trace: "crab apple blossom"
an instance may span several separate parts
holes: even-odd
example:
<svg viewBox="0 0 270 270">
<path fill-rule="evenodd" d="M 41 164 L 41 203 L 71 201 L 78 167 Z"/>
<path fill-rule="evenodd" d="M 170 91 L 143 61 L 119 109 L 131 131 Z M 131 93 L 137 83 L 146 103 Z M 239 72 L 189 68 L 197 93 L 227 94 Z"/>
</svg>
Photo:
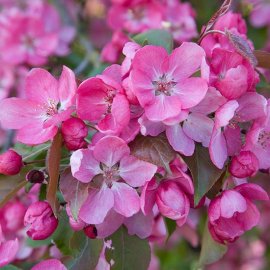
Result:
<svg viewBox="0 0 270 270">
<path fill-rule="evenodd" d="M 32 69 L 27 76 L 26 81 L 25 98 L 18 98 L 14 97 L 5 99 L 0 102 L 1 111 L 0 112 L 0 122 L 3 128 L 14 129 L 18 130 L 17 135 L 17 140 L 23 143 L 31 145 L 43 143 L 51 139 L 55 136 L 62 121 L 69 119 L 71 114 L 74 110 L 75 103 L 76 83 L 74 73 L 68 68 L 64 66 L 59 80 L 57 80 L 46 70 L 39 68 Z"/>
<path fill-rule="evenodd" d="M 229 172 L 234 176 L 238 178 L 244 178 L 252 176 L 255 176 L 259 168 L 259 162 L 256 156 L 256 155 L 249 151 L 241 151 L 238 155 L 233 157 L 230 164 L 229 168 Z"/>
<path fill-rule="evenodd" d="M 1 226 L 0 224 L 0 267 L 2 267 L 8 264 L 14 260 L 19 249 L 19 244 L 18 239 L 12 240 L 5 240 Z"/>
<path fill-rule="evenodd" d="M 259 211 L 252 201 L 255 200 L 268 200 L 269 198 L 266 192 L 259 186 L 255 184 L 247 183 L 237 186 L 231 190 L 226 190 L 210 202 L 208 213 L 209 218 L 208 227 L 211 234 L 214 239 L 219 242 L 224 244 L 227 242 L 233 242 L 246 231 L 249 230 L 258 224 L 260 216 Z"/>
<path fill-rule="evenodd" d="M 118 213 L 126 217 L 129 217 L 138 212 L 140 207 L 140 201 L 139 196 L 135 188 L 142 186 L 153 177 L 157 169 L 155 165 L 137 159 L 130 155 L 130 151 L 125 141 L 115 136 L 106 136 L 98 141 L 94 146 L 88 149 L 83 149 L 75 151 L 71 157 L 71 168 L 73 176 L 83 183 L 93 182 L 93 186 L 89 190 L 89 194 L 87 199 L 82 206 L 79 213 L 79 217 L 85 222 L 89 224 L 99 224 L 103 222 L 107 215 L 110 209 L 114 209 Z"/>
<path fill-rule="evenodd" d="M 67 269 L 64 264 L 62 264 L 59 260 L 55 259 L 48 259 L 43 261 L 42 261 L 30 269 L 33 270 L 44 270 L 42 269 L 51 270 L 67 270 Z"/>
<path fill-rule="evenodd" d="M 86 146 L 86 141 L 84 140 L 87 136 L 88 134 L 88 130 L 86 125 L 81 119 L 73 117 L 63 122 L 61 128 L 61 133 L 63 137 L 64 142 L 66 146 L 69 150 L 77 150 Z"/>
<path fill-rule="evenodd" d="M 95 123 L 99 131 L 106 134 L 114 135 L 120 132 L 128 125 L 130 118 L 129 102 L 123 92 L 121 84 L 121 69 L 119 65 L 112 65 L 105 70 L 102 75 L 92 78 L 90 78 L 81 83 L 77 92 L 77 113 L 80 118 Z"/>
<path fill-rule="evenodd" d="M 0 155 L 0 174 L 9 175 L 13 175 L 18 174 L 23 166 L 22 157 L 21 155 L 20 155 L 15 151 L 11 149 Z"/>
<path fill-rule="evenodd" d="M 132 63 L 131 78 L 132 88 L 135 95 L 138 99 L 141 106 L 144 108 L 146 117 L 151 121 L 155 122 L 162 121 L 170 121 L 177 122 L 181 116 L 182 110 L 188 109 L 195 106 L 202 100 L 206 93 L 208 88 L 207 82 L 203 78 L 197 77 L 190 77 L 199 70 L 205 58 L 205 54 L 202 48 L 194 43 L 183 43 L 180 47 L 176 48 L 170 56 L 163 47 L 151 46 L 145 46 L 136 53 Z"/>
<path fill-rule="evenodd" d="M 58 221 L 55 217 L 53 212 L 50 206 L 47 202 L 43 201 L 39 201 L 30 205 L 27 210 L 24 217 L 24 224 L 27 228 L 27 235 L 34 240 L 42 240 L 48 238 L 56 229 L 58 225 Z"/>
</svg>

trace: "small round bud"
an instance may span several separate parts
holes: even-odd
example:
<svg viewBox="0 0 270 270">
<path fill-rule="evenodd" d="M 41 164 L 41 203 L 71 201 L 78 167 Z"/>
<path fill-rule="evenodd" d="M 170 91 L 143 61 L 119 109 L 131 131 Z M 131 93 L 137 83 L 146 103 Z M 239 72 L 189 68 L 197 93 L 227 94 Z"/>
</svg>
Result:
<svg viewBox="0 0 270 270">
<path fill-rule="evenodd" d="M 45 176 L 43 172 L 38 170 L 32 170 L 28 172 L 26 176 L 26 180 L 30 182 L 31 183 L 35 184 L 36 183 L 43 183 L 43 182 L 45 178 Z"/>
<path fill-rule="evenodd" d="M 42 240 L 48 238 L 56 229 L 58 225 L 58 221 L 55 217 L 51 207 L 48 202 L 40 201 L 34 203 L 28 208 L 24 217 L 24 225 L 27 226 L 27 235 L 34 240 Z"/>
<path fill-rule="evenodd" d="M 95 239 L 97 236 L 97 230 L 95 226 L 94 225 L 90 225 L 84 228 L 84 232 L 86 236 L 92 239 Z"/>
<path fill-rule="evenodd" d="M 14 175 L 18 174 L 23 166 L 22 158 L 23 157 L 13 150 L 11 150 L 11 149 L 0 155 L 0 173 L 6 175 Z"/>
<path fill-rule="evenodd" d="M 252 176 L 254 176 L 257 172 L 259 168 L 259 162 L 256 156 L 250 151 L 241 151 L 239 155 L 233 157 L 229 167 L 229 172 L 234 176 L 238 178 L 244 178 Z"/>
<path fill-rule="evenodd" d="M 72 151 L 77 150 L 86 146 L 86 142 L 83 140 L 87 137 L 88 133 L 88 130 L 85 124 L 81 119 L 72 117 L 62 123 L 62 128 L 61 130 L 64 141 L 67 148 Z"/>
</svg>

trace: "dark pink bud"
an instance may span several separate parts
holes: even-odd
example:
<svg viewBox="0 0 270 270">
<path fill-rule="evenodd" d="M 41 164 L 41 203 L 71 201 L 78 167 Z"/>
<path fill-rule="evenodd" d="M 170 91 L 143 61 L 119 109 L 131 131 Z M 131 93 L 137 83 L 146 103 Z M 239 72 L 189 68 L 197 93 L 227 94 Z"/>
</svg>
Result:
<svg viewBox="0 0 270 270">
<path fill-rule="evenodd" d="M 52 210 L 51 206 L 47 202 L 41 201 L 39 201 L 34 203 L 28 208 L 24 217 L 24 225 L 27 226 L 27 235 L 34 240 L 42 240 L 48 238 L 54 232 L 58 225 L 58 221 L 55 217 Z"/>
<path fill-rule="evenodd" d="M 6 175 L 13 175 L 18 174 L 23 166 L 22 157 L 18 153 L 11 149 L 0 155 L 0 173 Z"/>
<path fill-rule="evenodd" d="M 86 236 L 92 239 L 95 239 L 97 236 L 97 230 L 95 226 L 91 225 L 88 226 L 84 228 L 84 232 Z"/>
<path fill-rule="evenodd" d="M 252 152 L 248 151 L 243 151 L 237 156 L 233 157 L 229 167 L 229 172 L 234 176 L 238 178 L 243 178 L 253 176 L 256 174 L 259 168 L 259 162 L 256 156 Z"/>
<path fill-rule="evenodd" d="M 73 117 L 63 122 L 62 127 L 62 134 L 65 144 L 68 149 L 73 151 L 81 148 L 85 147 L 86 143 L 84 140 L 87 136 L 88 134 L 88 130 L 85 124 L 81 119 Z"/>
<path fill-rule="evenodd" d="M 45 177 L 44 173 L 42 171 L 36 170 L 32 170 L 28 172 L 26 176 L 26 180 L 30 182 L 31 183 L 42 183 L 44 181 Z"/>
</svg>

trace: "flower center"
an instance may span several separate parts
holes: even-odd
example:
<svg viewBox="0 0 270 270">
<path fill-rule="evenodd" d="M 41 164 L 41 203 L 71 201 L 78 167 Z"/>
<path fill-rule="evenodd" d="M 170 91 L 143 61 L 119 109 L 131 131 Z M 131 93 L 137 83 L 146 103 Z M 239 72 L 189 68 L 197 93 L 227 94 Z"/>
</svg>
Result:
<svg viewBox="0 0 270 270">
<path fill-rule="evenodd" d="M 58 113 L 58 110 L 59 104 L 57 104 L 54 100 L 50 99 L 49 99 L 48 103 L 50 104 L 46 105 L 46 116 L 50 117 Z"/>
<path fill-rule="evenodd" d="M 264 129 L 263 131 L 261 131 L 258 138 L 258 143 L 263 147 L 261 148 L 265 149 L 270 146 L 270 132 L 266 132 Z"/>
<path fill-rule="evenodd" d="M 111 187 L 114 181 L 116 181 L 120 180 L 119 170 L 119 164 L 115 164 L 115 165 L 111 167 L 107 167 L 105 164 L 101 163 L 100 166 L 103 172 L 103 178 L 108 187 Z"/>
<path fill-rule="evenodd" d="M 168 79 L 166 74 L 161 75 L 157 81 L 153 81 L 152 84 L 154 85 L 155 89 L 155 95 L 157 96 L 161 94 L 163 94 L 169 96 L 171 95 L 171 92 L 173 88 L 177 83 L 173 81 L 173 79 L 170 80 Z"/>
<path fill-rule="evenodd" d="M 104 100 L 107 105 L 107 109 L 106 114 L 110 114 L 111 112 L 111 111 L 113 100 L 115 96 L 116 95 L 114 90 L 112 89 L 108 89 L 107 92 L 107 94 L 105 98 L 104 99 Z"/>
</svg>

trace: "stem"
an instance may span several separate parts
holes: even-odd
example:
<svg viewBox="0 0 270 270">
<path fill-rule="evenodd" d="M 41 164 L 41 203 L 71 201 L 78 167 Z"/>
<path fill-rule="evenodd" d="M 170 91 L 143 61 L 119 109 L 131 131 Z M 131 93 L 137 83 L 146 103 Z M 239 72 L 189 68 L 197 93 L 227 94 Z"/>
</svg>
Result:
<svg viewBox="0 0 270 270">
<path fill-rule="evenodd" d="M 199 41 L 198 39 L 198 44 L 200 45 L 202 41 L 207 35 L 212 34 L 220 34 L 226 36 L 225 32 L 218 30 L 210 30 L 206 32 L 200 37 Z"/>
</svg>

